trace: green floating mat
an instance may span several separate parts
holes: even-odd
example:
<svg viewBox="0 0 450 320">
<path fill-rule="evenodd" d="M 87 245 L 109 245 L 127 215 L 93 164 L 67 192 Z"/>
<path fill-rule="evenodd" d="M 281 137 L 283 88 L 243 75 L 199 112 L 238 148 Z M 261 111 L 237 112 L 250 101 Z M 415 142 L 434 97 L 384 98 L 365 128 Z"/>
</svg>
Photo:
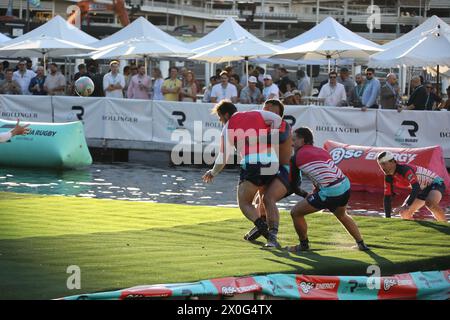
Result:
<svg viewBox="0 0 450 320">
<path fill-rule="evenodd" d="M 76 168 L 91 165 L 92 159 L 87 146 L 82 122 L 78 121 L 77 122 L 61 123 L 41 123 L 29 122 L 30 133 L 28 135 L 16 136 L 6 143 L 0 143 L 0 165 L 4 166 L 27 167 L 52 168 Z M 0 120 L 0 132 L 6 132 L 14 128 L 16 121 Z M 28 122 L 21 122 L 21 125 L 27 124 Z"/>
</svg>

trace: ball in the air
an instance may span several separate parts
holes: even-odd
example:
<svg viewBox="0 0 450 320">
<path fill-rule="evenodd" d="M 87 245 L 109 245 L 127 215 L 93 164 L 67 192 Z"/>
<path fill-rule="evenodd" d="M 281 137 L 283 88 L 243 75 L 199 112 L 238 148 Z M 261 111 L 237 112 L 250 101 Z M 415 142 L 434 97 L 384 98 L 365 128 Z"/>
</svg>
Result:
<svg viewBox="0 0 450 320">
<path fill-rule="evenodd" d="M 80 77 L 75 83 L 75 89 L 77 93 L 81 96 L 90 96 L 93 92 L 95 87 L 93 82 L 89 77 L 83 76 L 84 77 Z"/>
</svg>

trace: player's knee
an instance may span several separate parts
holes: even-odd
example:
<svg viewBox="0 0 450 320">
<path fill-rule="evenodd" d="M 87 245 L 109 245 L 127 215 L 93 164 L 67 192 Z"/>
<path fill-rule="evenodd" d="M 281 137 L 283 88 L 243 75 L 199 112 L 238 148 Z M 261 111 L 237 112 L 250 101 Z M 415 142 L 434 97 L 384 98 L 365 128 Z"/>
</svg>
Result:
<svg viewBox="0 0 450 320">
<path fill-rule="evenodd" d="M 433 208 L 437 206 L 437 203 L 433 200 L 427 200 L 426 199 L 425 204 L 428 208 Z"/>
</svg>

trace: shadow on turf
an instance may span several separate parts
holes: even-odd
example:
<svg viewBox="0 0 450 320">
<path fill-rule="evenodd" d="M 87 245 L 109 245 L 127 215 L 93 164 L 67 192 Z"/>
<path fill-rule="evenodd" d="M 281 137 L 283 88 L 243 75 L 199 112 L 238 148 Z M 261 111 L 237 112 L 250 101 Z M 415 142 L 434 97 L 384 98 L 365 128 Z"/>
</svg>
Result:
<svg viewBox="0 0 450 320">
<path fill-rule="evenodd" d="M 445 225 L 441 223 L 432 222 L 428 221 L 417 221 L 415 222 L 422 226 L 434 229 L 446 235 L 450 235 L 450 227 L 449 225 Z"/>
</svg>

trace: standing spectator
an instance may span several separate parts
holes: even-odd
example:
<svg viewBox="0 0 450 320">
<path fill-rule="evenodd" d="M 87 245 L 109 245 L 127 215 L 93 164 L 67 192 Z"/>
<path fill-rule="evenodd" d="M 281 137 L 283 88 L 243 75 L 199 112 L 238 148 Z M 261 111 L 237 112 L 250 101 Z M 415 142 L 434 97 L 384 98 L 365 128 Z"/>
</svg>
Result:
<svg viewBox="0 0 450 320">
<path fill-rule="evenodd" d="M 262 83 L 263 85 L 264 81 L 265 69 L 259 66 L 257 66 L 256 69 L 258 71 L 258 75 L 257 78 L 258 82 Z"/>
<path fill-rule="evenodd" d="M 183 87 L 181 91 L 180 92 L 180 101 L 191 102 L 196 102 L 197 98 L 197 93 L 198 91 L 196 82 L 194 74 L 192 71 L 188 70 L 186 73 L 185 82 Z"/>
<path fill-rule="evenodd" d="M 369 108 L 373 108 L 377 109 L 378 107 L 377 100 L 380 93 L 380 88 L 381 86 L 379 80 L 374 77 L 375 70 L 372 68 L 366 68 L 366 86 L 362 96 L 362 106 L 361 111 L 365 111 Z"/>
<path fill-rule="evenodd" d="M 169 74 L 170 74 L 169 78 L 164 81 L 163 84 L 162 88 L 162 92 L 166 101 L 178 101 L 179 99 L 179 95 L 182 85 L 182 84 L 181 80 L 177 79 L 178 73 L 178 68 L 176 67 L 170 67 L 169 70 Z"/>
<path fill-rule="evenodd" d="M 208 103 L 211 102 L 211 95 L 212 87 L 218 83 L 219 83 L 219 81 L 217 76 L 213 76 L 211 77 L 210 78 L 210 82 L 208 86 L 205 89 L 203 97 L 202 102 Z"/>
<path fill-rule="evenodd" d="M 240 103 L 245 104 L 257 104 L 261 103 L 263 99 L 262 94 L 260 89 L 256 87 L 257 81 L 256 77 L 252 76 L 249 77 L 248 85 L 244 88 L 242 90 L 240 96 Z"/>
<path fill-rule="evenodd" d="M 134 64 L 130 65 L 132 66 L 125 66 L 123 71 L 124 71 L 125 86 L 123 90 L 124 94 L 124 97 L 127 97 L 127 93 L 128 89 L 131 79 L 133 76 L 138 74 L 138 69 L 136 65 Z"/>
<path fill-rule="evenodd" d="M 27 70 L 30 70 L 34 72 L 32 62 L 33 61 L 29 58 L 25 58 L 26 62 L 26 66 Z"/>
<path fill-rule="evenodd" d="M 11 69 L 6 69 L 5 74 L 5 80 L 2 81 L 0 85 L 0 93 L 3 94 L 19 95 L 22 94 L 21 87 L 19 83 L 15 80 L 14 79 L 13 74 L 13 70 Z"/>
<path fill-rule="evenodd" d="M 138 73 L 131 78 L 127 92 L 127 97 L 130 99 L 150 99 L 149 93 L 151 88 L 152 82 L 150 77 L 146 75 L 146 69 L 144 65 L 138 65 Z"/>
<path fill-rule="evenodd" d="M 238 97 L 237 89 L 235 85 L 228 83 L 229 79 L 228 75 L 226 71 L 222 71 L 220 75 L 221 83 L 219 83 L 212 87 L 211 96 L 211 102 L 214 103 L 225 99 L 229 100 L 233 103 L 237 103 Z"/>
<path fill-rule="evenodd" d="M 407 107 L 399 107 L 398 110 L 400 112 L 405 109 L 410 110 L 425 110 L 427 101 L 428 95 L 425 88 L 424 87 L 421 83 L 421 80 L 419 76 L 416 76 L 411 79 L 411 86 L 413 89 L 413 91 L 407 103 Z"/>
<path fill-rule="evenodd" d="M 80 78 L 84 76 L 87 76 L 87 69 L 85 64 L 79 64 L 77 68 L 78 70 L 78 72 L 74 75 L 72 84 L 71 85 L 71 90 L 70 88 L 71 95 L 72 95 L 76 96 L 77 94 L 75 90 L 75 82 Z"/>
<path fill-rule="evenodd" d="M 337 82 L 337 74 L 334 70 L 329 73 L 329 82 L 322 87 L 318 96 L 319 99 L 324 99 L 324 106 L 339 106 L 346 105 L 347 98 L 344 85 Z"/>
<path fill-rule="evenodd" d="M 44 74 L 44 67 L 42 66 L 38 66 L 36 70 L 37 74 L 34 78 L 30 81 L 29 90 L 33 95 L 47 95 L 47 93 L 45 90 L 44 85 L 46 78 Z"/>
<path fill-rule="evenodd" d="M 93 97 L 102 97 L 104 96 L 103 83 L 103 76 L 98 70 L 95 64 L 90 64 L 88 68 L 88 71 L 87 76 L 93 81 L 94 85 L 94 90 L 92 94 L 90 95 Z"/>
<path fill-rule="evenodd" d="M 441 103 L 438 107 L 439 110 L 443 110 L 442 109 L 450 111 L 450 86 L 448 86 L 446 90 L 447 96 L 447 100 L 444 102 L 443 100 Z"/>
<path fill-rule="evenodd" d="M 103 80 L 103 87 L 106 97 L 113 98 L 123 98 L 123 91 L 122 91 L 125 86 L 125 79 L 123 75 L 119 73 L 119 63 L 116 59 L 110 62 L 110 72 L 104 75 Z"/>
<path fill-rule="evenodd" d="M 161 90 L 164 81 L 161 70 L 158 68 L 153 68 L 152 70 L 152 74 L 153 82 L 152 80 L 153 85 L 152 90 L 152 99 L 155 100 L 164 100 L 164 97 Z"/>
<path fill-rule="evenodd" d="M 236 74 L 234 74 L 230 76 L 230 83 L 236 86 L 237 91 L 238 93 L 238 97 L 240 97 L 241 92 L 242 88 L 240 84 L 240 77 Z"/>
<path fill-rule="evenodd" d="M 247 77 L 246 70 L 245 70 L 240 82 L 241 88 L 243 88 L 247 86 L 248 81 Z M 254 65 L 249 65 L 248 68 L 248 72 L 249 76 L 251 75 L 254 70 Z"/>
<path fill-rule="evenodd" d="M 340 69 L 340 75 L 337 79 L 337 82 L 344 85 L 345 91 L 346 91 L 347 99 L 347 101 L 349 97 L 351 92 L 354 88 L 355 86 L 355 82 L 351 79 L 349 75 L 349 70 L 346 68 L 344 67 Z"/>
<path fill-rule="evenodd" d="M 62 74 L 58 71 L 58 67 L 56 63 L 51 63 L 50 66 L 50 72 L 46 77 L 44 84 L 44 89 L 47 93 L 49 95 L 58 95 L 60 96 L 65 95 L 66 81 L 66 80 L 63 74 Z"/>
<path fill-rule="evenodd" d="M 277 69 L 277 71 L 279 76 L 279 80 L 276 83 L 280 91 L 280 93 L 284 94 L 288 91 L 292 91 L 296 87 L 294 82 L 289 78 L 289 74 L 286 68 L 282 67 L 281 67 Z"/>
<path fill-rule="evenodd" d="M 431 111 L 436 109 L 438 105 L 442 102 L 442 98 L 435 93 L 435 89 L 433 85 L 429 82 L 425 82 L 425 87 L 427 94 L 427 98 L 425 106 L 425 110 Z"/>
<path fill-rule="evenodd" d="M 397 83 L 397 78 L 395 74 L 389 73 L 386 77 L 386 81 L 385 85 L 381 87 L 380 94 L 380 104 L 382 109 L 397 109 L 400 104 L 400 94 L 399 96 L 400 89 Z"/>
<path fill-rule="evenodd" d="M 307 75 L 304 70 L 299 70 L 298 73 L 299 78 L 298 81 L 298 89 L 302 95 L 307 96 L 311 95 L 310 94 L 311 90 L 310 78 Z"/>
<path fill-rule="evenodd" d="M 273 83 L 271 75 L 267 74 L 263 76 L 264 83 L 264 87 L 262 92 L 264 100 L 275 99 L 279 100 L 279 89 L 277 85 Z"/>
<path fill-rule="evenodd" d="M 357 74 L 355 77 L 356 85 L 351 92 L 349 97 L 348 100 L 349 105 L 355 107 L 359 108 L 362 107 L 362 96 L 365 89 L 365 80 L 362 74 Z"/>
<path fill-rule="evenodd" d="M 0 81 L 5 79 L 4 68 L 4 67 L 3 63 L 0 63 Z"/>
<path fill-rule="evenodd" d="M 19 61 L 18 66 L 18 70 L 14 72 L 13 76 L 13 80 L 15 80 L 20 86 L 22 94 L 26 95 L 30 95 L 31 94 L 28 89 L 31 79 L 35 77 L 36 73 L 26 68 L 27 61 L 23 59 Z"/>
</svg>

